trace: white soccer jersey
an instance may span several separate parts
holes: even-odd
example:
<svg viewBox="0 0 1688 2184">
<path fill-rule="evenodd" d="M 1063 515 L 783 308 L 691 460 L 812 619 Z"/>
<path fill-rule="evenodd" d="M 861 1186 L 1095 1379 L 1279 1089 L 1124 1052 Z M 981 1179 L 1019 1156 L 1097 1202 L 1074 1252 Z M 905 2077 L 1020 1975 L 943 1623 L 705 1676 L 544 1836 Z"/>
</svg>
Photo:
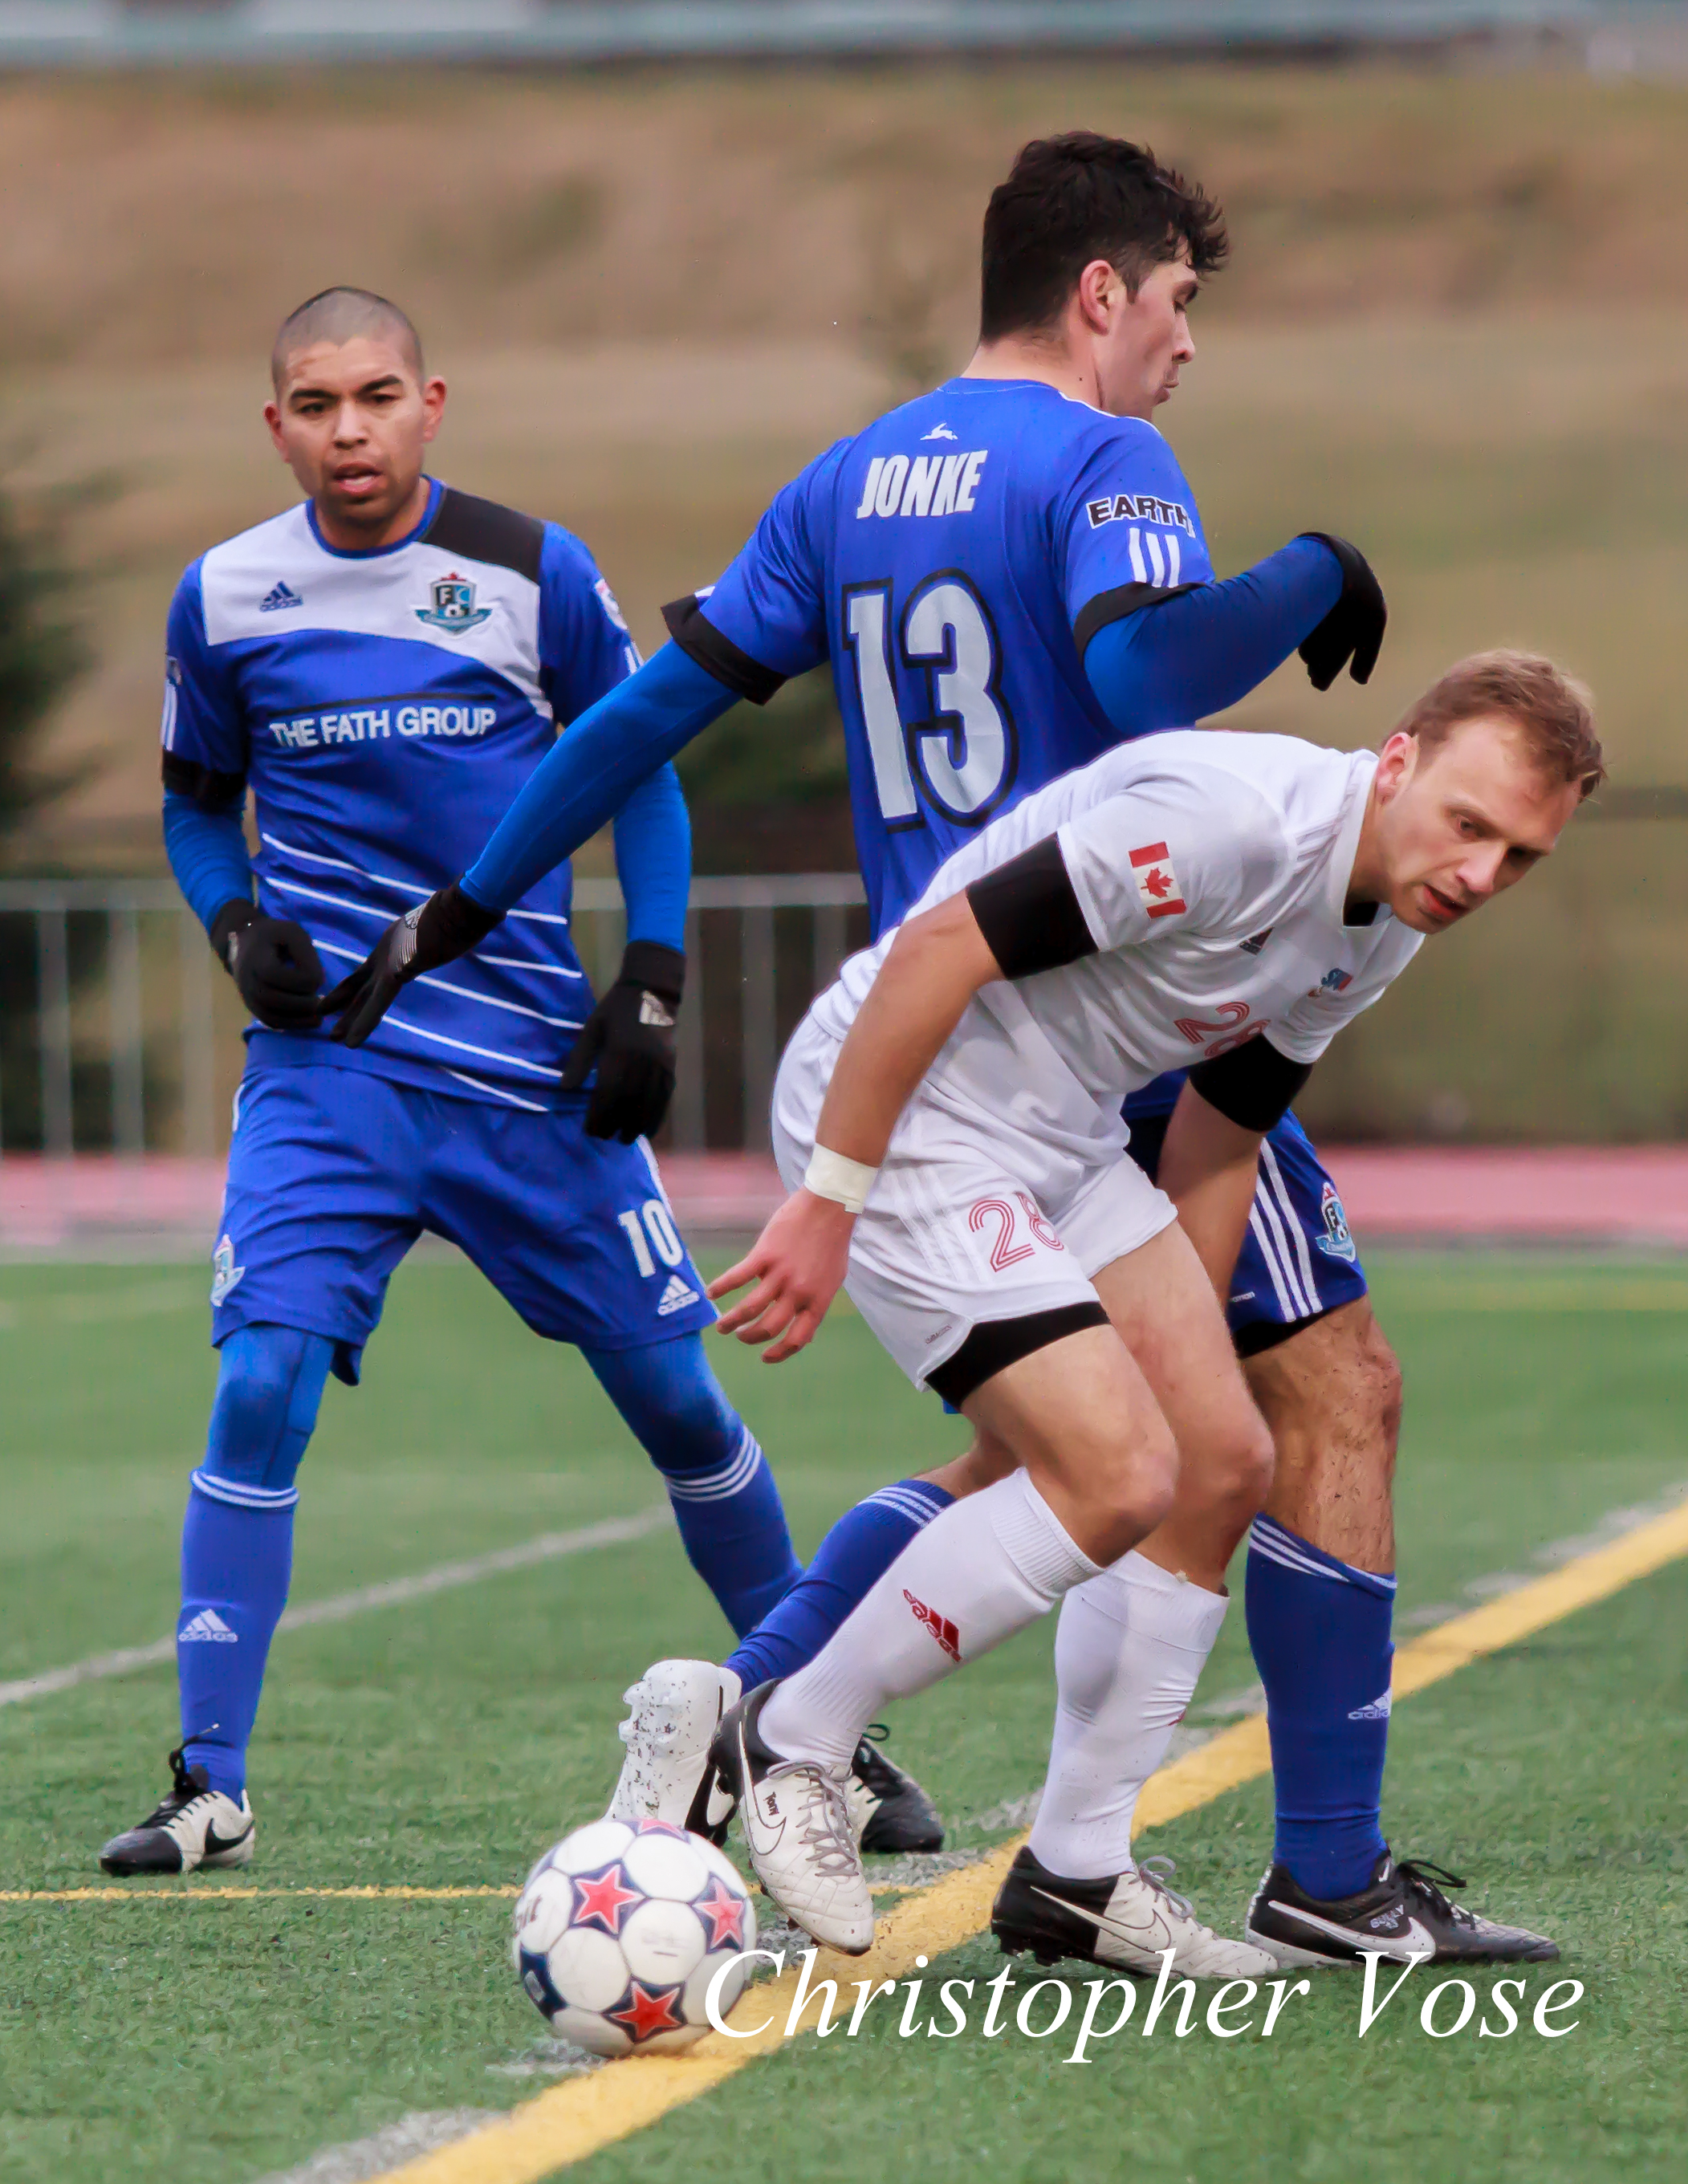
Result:
<svg viewBox="0 0 1688 2184">
<path fill-rule="evenodd" d="M 1097 953 L 1058 968 L 980 990 L 927 1079 L 929 1091 L 1001 1119 L 1082 1157 L 1125 1142 L 1120 1099 L 1165 1071 L 1216 1056 L 1262 1032 L 1288 1060 L 1312 1063 L 1342 1026 L 1376 1000 L 1414 955 L 1422 939 L 1379 905 L 1365 925 L 1345 922 L 1345 898 L 1376 758 L 1334 752 L 1291 738 L 1202 731 L 1163 734 L 1122 746 L 1033 794 L 944 863 L 909 915 L 916 916 L 1055 834 Z M 843 1038 L 895 935 L 850 960 L 812 1011 L 818 1027 Z"/>
</svg>

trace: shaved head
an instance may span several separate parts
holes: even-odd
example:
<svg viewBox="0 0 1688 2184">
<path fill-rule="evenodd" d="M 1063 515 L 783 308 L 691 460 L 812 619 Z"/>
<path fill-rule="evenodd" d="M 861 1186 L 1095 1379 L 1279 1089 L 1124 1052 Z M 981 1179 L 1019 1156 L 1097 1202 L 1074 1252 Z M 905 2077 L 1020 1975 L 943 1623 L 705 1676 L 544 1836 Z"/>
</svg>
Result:
<svg viewBox="0 0 1688 2184">
<path fill-rule="evenodd" d="M 276 337 L 271 359 L 272 382 L 279 393 L 291 358 L 302 350 L 321 343 L 339 347 L 358 337 L 388 341 L 404 354 L 420 382 L 424 374 L 420 338 L 408 315 L 395 304 L 378 294 L 356 287 L 337 287 L 321 292 L 299 305 L 283 321 Z"/>
</svg>

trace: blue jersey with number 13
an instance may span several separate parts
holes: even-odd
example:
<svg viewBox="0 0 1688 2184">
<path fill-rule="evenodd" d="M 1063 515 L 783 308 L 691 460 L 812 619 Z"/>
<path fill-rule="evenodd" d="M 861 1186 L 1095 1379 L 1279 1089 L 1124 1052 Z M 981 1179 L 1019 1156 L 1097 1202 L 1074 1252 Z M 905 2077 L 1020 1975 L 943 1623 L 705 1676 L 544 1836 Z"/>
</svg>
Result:
<svg viewBox="0 0 1688 2184">
<path fill-rule="evenodd" d="M 1172 592 L 1212 581 L 1213 572 L 1192 493 L 1165 442 L 1150 423 L 1109 416 L 1037 382 L 954 379 L 825 452 L 776 498 L 750 542 L 704 600 L 707 622 L 772 677 L 793 677 L 830 659 L 847 738 L 855 838 L 876 934 L 900 919 L 943 861 L 978 828 L 1013 802 L 1122 740 L 1086 680 L 1081 655 L 1095 630 Z"/>
</svg>

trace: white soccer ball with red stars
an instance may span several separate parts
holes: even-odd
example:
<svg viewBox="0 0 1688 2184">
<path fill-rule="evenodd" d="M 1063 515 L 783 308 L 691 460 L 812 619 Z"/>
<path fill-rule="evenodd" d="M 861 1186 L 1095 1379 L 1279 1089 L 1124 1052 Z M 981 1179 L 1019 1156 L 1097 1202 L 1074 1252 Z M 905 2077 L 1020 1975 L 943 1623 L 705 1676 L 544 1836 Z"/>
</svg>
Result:
<svg viewBox="0 0 1688 2184">
<path fill-rule="evenodd" d="M 667 1822 L 601 1820 L 585 1825 L 563 1840 L 533 1867 L 515 1908 L 513 1957 L 524 1988 L 559 2036 L 602 2056 L 688 2048 L 711 2029 L 705 2004 L 714 1981 L 716 2014 L 727 2014 L 746 1983 L 755 1938 L 755 1915 L 743 1880 L 724 1853 L 700 1836 Z"/>
</svg>

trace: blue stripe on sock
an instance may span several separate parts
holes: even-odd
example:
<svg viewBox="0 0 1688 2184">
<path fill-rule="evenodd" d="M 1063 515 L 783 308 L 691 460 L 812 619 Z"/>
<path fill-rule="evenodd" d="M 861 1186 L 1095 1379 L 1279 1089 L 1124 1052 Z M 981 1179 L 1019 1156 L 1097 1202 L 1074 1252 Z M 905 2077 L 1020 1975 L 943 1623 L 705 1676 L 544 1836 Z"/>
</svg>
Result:
<svg viewBox="0 0 1688 2184">
<path fill-rule="evenodd" d="M 726 1662 L 747 1691 L 773 1677 L 788 1676 L 812 1659 L 911 1540 L 955 1498 L 947 1490 L 928 1481 L 909 1480 L 881 1490 L 846 1513 L 829 1531 L 805 1573 Z"/>
</svg>

